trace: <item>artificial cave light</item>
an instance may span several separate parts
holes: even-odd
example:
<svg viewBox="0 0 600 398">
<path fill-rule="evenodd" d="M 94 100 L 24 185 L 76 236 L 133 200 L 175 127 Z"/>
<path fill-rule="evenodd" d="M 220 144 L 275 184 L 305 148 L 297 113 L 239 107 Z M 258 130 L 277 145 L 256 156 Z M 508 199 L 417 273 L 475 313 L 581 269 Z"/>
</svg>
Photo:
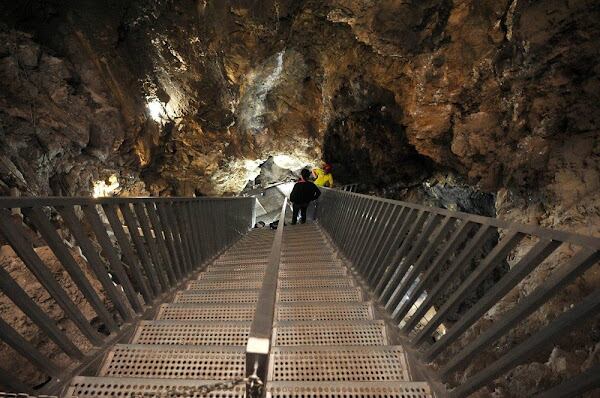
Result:
<svg viewBox="0 0 600 398">
<path fill-rule="evenodd" d="M 112 196 L 115 192 L 119 185 L 117 175 L 113 174 L 106 180 L 98 180 L 93 183 L 93 190 L 92 194 L 94 198 Z"/>
</svg>

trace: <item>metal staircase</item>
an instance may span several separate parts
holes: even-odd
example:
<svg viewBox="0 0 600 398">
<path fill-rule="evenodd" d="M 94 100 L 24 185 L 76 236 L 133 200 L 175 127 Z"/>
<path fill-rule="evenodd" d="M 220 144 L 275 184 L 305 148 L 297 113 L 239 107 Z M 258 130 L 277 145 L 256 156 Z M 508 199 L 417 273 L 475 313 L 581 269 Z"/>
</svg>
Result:
<svg viewBox="0 0 600 398">
<path fill-rule="evenodd" d="M 431 397 L 428 385 L 422 382 L 412 382 L 406 357 L 403 348 L 389 343 L 385 322 L 375 319 L 373 304 L 364 300 L 364 295 L 315 224 L 284 228 L 281 256 L 266 391 L 270 397 L 329 396 L 367 397 L 398 396 L 410 398 Z M 208 396 L 244 397 L 245 350 L 275 232 L 263 229 L 254 230 L 216 260 L 183 290 L 176 293 L 171 303 L 161 305 L 154 320 L 140 322 L 130 342 L 116 345 L 106 356 L 97 376 L 75 377 L 68 391 L 68 397 L 129 396 L 202 396 L 208 392 L 207 387 L 214 388 Z"/>
<path fill-rule="evenodd" d="M 25 271 L 30 272 L 54 303 L 52 314 L 13 269 L 0 268 L 0 290 L 5 308 L 11 303 L 25 318 L 11 325 L 0 317 L 0 340 L 46 380 L 42 385 L 25 378 L 11 363 L 0 364 L 0 387 L 21 396 L 116 397 L 173 398 L 177 397 L 370 398 L 423 398 L 435 395 L 462 398 L 494 385 L 499 377 L 520 365 L 537 361 L 536 355 L 600 314 L 600 290 L 596 287 L 579 297 L 568 296 L 571 304 L 553 315 L 537 332 L 516 338 L 511 346 L 499 347 L 495 342 L 505 337 L 526 318 L 556 298 L 588 271 L 597 271 L 600 258 L 600 238 L 596 238 L 336 190 L 325 189 L 320 199 L 317 224 L 286 226 L 281 221 L 277 230 L 249 229 L 254 223 L 254 198 L 36 198 L 0 199 L 0 243 L 10 245 Z M 543 397 L 573 397 L 600 387 L 600 364 L 594 363 L 576 375 L 529 395 Z M 530 275 L 549 262 L 553 269 L 542 268 L 547 277 L 477 334 L 468 333 L 498 303 Z M 20 328 L 27 321 L 39 329 L 38 341 L 25 339 Z M 43 245 L 58 259 L 52 270 L 36 251 Z M 462 371 L 481 355 L 487 358 L 466 376 Z M 75 327 L 68 330 L 52 315 L 58 312 Z M 58 278 L 68 276 L 72 284 L 64 287 Z M 508 257 L 516 255 L 510 268 L 504 267 Z M 501 267 L 500 276 L 492 280 L 489 276 Z M 90 306 L 86 312 L 78 306 L 85 301 Z M 55 345 L 51 352 L 38 342 Z M 285 202 L 278 219 L 285 220 Z"/>
</svg>

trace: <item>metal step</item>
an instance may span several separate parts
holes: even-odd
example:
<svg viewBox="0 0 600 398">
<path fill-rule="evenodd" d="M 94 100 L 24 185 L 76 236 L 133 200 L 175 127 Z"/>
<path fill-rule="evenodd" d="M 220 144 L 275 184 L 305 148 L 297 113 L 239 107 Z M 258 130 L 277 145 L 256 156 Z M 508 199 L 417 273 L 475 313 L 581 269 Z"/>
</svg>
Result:
<svg viewBox="0 0 600 398">
<path fill-rule="evenodd" d="M 220 265 L 213 265 L 208 267 L 205 272 L 210 273 L 220 273 L 243 272 L 260 272 L 266 269 L 267 263 L 263 264 L 254 264 Z"/>
<path fill-rule="evenodd" d="M 296 269 L 292 270 L 288 269 L 281 269 L 279 272 L 279 278 L 309 278 L 329 276 L 347 276 L 345 268 L 334 268 L 312 269 L 308 268 L 306 269 Z"/>
<path fill-rule="evenodd" d="M 307 263 L 284 263 L 280 264 L 279 269 L 282 270 L 287 270 L 291 271 L 296 270 L 308 270 L 329 269 L 333 268 L 336 269 L 340 269 L 345 270 L 345 268 L 341 262 L 329 261 L 331 262 L 325 262 L 319 263 L 315 262 Z"/>
<path fill-rule="evenodd" d="M 303 382 L 271 382 L 267 384 L 267 398 L 382 398 L 432 398 L 432 393 L 427 383 L 421 382 L 351 382 Z"/>
<path fill-rule="evenodd" d="M 65 397 L 80 398 L 117 397 L 131 397 L 133 393 L 139 394 L 135 396 L 161 396 L 158 394 L 178 391 L 179 393 L 170 394 L 173 396 L 202 397 L 200 395 L 192 393 L 199 387 L 223 381 L 221 380 L 185 380 L 163 379 L 126 378 L 110 377 L 75 377 Z M 245 394 L 245 386 L 243 383 L 230 390 L 219 390 L 212 392 L 209 396 L 214 398 L 218 397 L 235 398 L 244 398 Z"/>
<path fill-rule="evenodd" d="M 388 344 L 385 323 L 382 321 L 328 321 L 324 322 L 304 321 L 299 322 L 295 321 L 278 322 L 273 329 L 273 346 L 280 346 L 324 345 L 331 346 L 339 345 L 344 346 L 380 346 Z"/>
<path fill-rule="evenodd" d="M 198 280 L 218 279 L 219 280 L 237 280 L 241 279 L 245 280 L 250 279 L 258 279 L 263 280 L 265 272 L 263 271 L 236 271 L 234 272 L 204 272 L 200 274 L 197 279 Z"/>
<path fill-rule="evenodd" d="M 204 345 L 227 346 L 245 346 L 248 338 L 251 322 L 216 322 L 194 321 L 154 320 L 152 321 L 142 321 L 137 327 L 131 343 L 136 344 L 177 345 Z"/>
<path fill-rule="evenodd" d="M 322 288 L 320 289 L 279 289 L 277 293 L 277 300 L 279 303 L 300 302 L 310 302 L 314 301 L 321 302 L 355 302 L 362 301 L 363 297 L 361 289 L 357 287 L 353 288 L 337 289 Z"/>
<path fill-rule="evenodd" d="M 213 265 L 233 265 L 256 264 L 261 264 L 268 263 L 268 258 L 264 258 L 248 258 L 244 259 L 234 258 L 218 259 L 213 262 Z"/>
<path fill-rule="evenodd" d="M 298 288 L 302 289 L 321 288 L 350 288 L 355 286 L 353 281 L 351 278 L 337 277 L 326 277 L 318 279 L 283 279 L 279 281 L 279 288 Z"/>
<path fill-rule="evenodd" d="M 173 303 L 220 303 L 225 308 L 227 303 L 253 303 L 257 302 L 260 289 L 254 289 L 250 290 L 217 290 L 209 291 L 187 290 L 181 291 L 176 294 Z"/>
<path fill-rule="evenodd" d="M 271 350 L 269 365 L 269 380 L 276 381 L 325 381 L 329 382 L 344 381 L 350 382 L 357 381 L 409 381 L 408 369 L 404 352 L 400 346 L 342 347 L 325 347 L 305 346 L 303 347 L 275 347 Z"/>
<path fill-rule="evenodd" d="M 100 376 L 119 377 L 185 379 L 208 380 L 229 380 L 244 377 L 245 365 L 245 347 L 184 346 L 166 346 L 123 344 L 114 347 L 109 353 L 99 373 Z"/>
<path fill-rule="evenodd" d="M 294 303 L 278 304 L 275 309 L 275 317 L 276 321 L 314 321 L 337 320 L 374 320 L 374 308 L 372 304 L 367 302 L 357 303 L 311 303 L 303 302 L 301 303 Z"/>
<path fill-rule="evenodd" d="M 252 321 L 255 313 L 255 304 L 230 304 L 225 306 L 221 304 L 164 304 L 160 306 L 156 318 L 158 320 L 182 320 L 191 321 L 195 320 L 202 321 Z"/>
<path fill-rule="evenodd" d="M 258 279 L 254 280 L 201 280 L 199 281 L 197 280 L 189 282 L 187 286 L 187 290 L 203 291 L 204 290 L 233 290 L 256 289 L 260 289 L 262 285 L 262 281 Z"/>
</svg>

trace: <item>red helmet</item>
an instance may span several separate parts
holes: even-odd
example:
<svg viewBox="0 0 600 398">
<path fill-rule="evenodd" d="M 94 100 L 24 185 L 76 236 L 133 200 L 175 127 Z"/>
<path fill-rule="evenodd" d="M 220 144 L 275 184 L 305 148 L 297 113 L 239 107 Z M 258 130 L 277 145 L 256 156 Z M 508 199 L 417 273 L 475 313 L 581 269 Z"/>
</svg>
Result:
<svg viewBox="0 0 600 398">
<path fill-rule="evenodd" d="M 323 169 L 326 173 L 330 173 L 332 170 L 332 165 L 328 163 L 325 163 L 323 167 Z"/>
</svg>

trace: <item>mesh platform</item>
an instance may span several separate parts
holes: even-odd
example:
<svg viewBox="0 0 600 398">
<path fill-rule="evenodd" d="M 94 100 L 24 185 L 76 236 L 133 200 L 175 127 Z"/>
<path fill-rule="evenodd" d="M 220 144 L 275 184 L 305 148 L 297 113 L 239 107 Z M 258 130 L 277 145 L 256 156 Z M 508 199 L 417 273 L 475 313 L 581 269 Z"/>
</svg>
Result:
<svg viewBox="0 0 600 398">
<path fill-rule="evenodd" d="M 239 290 L 256 289 L 260 289 L 262 285 L 262 281 L 258 280 L 203 280 L 201 281 L 193 281 L 188 284 L 187 288 L 190 290 L 202 291 L 207 290 Z"/>
<path fill-rule="evenodd" d="M 182 392 L 178 395 L 192 398 L 203 398 L 208 396 L 193 392 L 195 388 L 215 381 L 161 379 L 155 380 L 139 378 L 90 377 L 75 377 L 67 393 L 68 397 L 88 398 L 107 397 L 130 397 L 133 393 L 142 394 L 136 396 L 151 396 L 174 391 Z M 230 391 L 216 391 L 209 394 L 208 397 L 215 398 L 244 398 L 245 392 L 245 386 L 241 385 Z"/>
<path fill-rule="evenodd" d="M 362 293 L 359 287 L 355 288 L 337 289 L 280 289 L 277 294 L 277 299 L 280 303 L 299 302 L 310 302 L 314 301 L 319 302 L 345 302 L 362 301 Z"/>
<path fill-rule="evenodd" d="M 275 346 L 327 345 L 335 345 L 348 346 L 352 345 L 361 346 L 379 346 L 388 344 L 387 341 L 385 325 L 383 321 L 330 321 L 322 323 L 317 323 L 310 321 L 302 322 L 282 322 L 277 324 L 274 328 L 273 341 Z"/>
<path fill-rule="evenodd" d="M 270 361 L 269 380 L 278 381 L 408 381 L 409 377 L 404 352 L 399 346 L 379 346 L 377 347 L 301 347 L 297 348 L 291 347 L 277 347 L 273 348 Z"/>
<path fill-rule="evenodd" d="M 345 303 L 341 304 L 333 303 L 302 303 L 278 304 L 275 310 L 275 319 L 278 321 L 312 321 L 335 320 L 370 320 L 374 319 L 374 310 L 371 303 Z"/>
<path fill-rule="evenodd" d="M 258 299 L 259 290 L 255 289 L 253 290 L 242 290 L 238 291 L 234 290 L 202 291 L 195 291 L 187 290 L 178 292 L 174 299 L 174 303 L 255 303 Z"/>
<path fill-rule="evenodd" d="M 99 376 L 120 377 L 157 378 L 210 380 L 228 380 L 243 377 L 245 369 L 245 347 L 225 347 L 171 346 L 137 345 L 118 345 L 108 354 Z"/>
<path fill-rule="evenodd" d="M 354 287 L 354 283 L 352 279 L 348 278 L 343 278 L 336 277 L 332 278 L 310 279 L 289 279 L 281 280 L 278 286 L 285 289 L 290 288 L 300 288 L 304 289 L 317 288 L 350 288 Z"/>
<path fill-rule="evenodd" d="M 246 345 L 250 327 L 250 322 L 226 322 L 172 321 L 143 321 L 137 328 L 131 343 L 138 344 L 177 345 L 206 345 L 229 346 L 244 346 Z"/>
<path fill-rule="evenodd" d="M 352 398 L 432 398 L 430 388 L 426 383 L 414 382 L 372 382 L 368 383 L 360 382 L 306 382 L 272 382 L 267 385 L 267 397 L 276 398 L 331 398 L 335 397 Z"/>
<path fill-rule="evenodd" d="M 247 271 L 225 272 L 214 272 L 204 272 L 199 275 L 197 279 L 200 280 L 212 279 L 227 280 L 237 280 L 244 279 L 242 280 L 251 279 L 258 279 L 262 280 L 264 277 L 264 271 Z"/>
<path fill-rule="evenodd" d="M 161 320 L 188 320 L 211 321 L 252 321 L 255 313 L 255 304 L 232 304 L 225 306 L 221 304 L 206 304 L 202 305 L 196 304 L 165 304 L 160 306 L 156 319 Z"/>
<path fill-rule="evenodd" d="M 300 268 L 295 270 L 281 269 L 279 272 L 279 278 L 309 278 L 331 276 L 346 276 L 346 270 L 342 268 L 334 268 L 304 269 Z"/>
</svg>

